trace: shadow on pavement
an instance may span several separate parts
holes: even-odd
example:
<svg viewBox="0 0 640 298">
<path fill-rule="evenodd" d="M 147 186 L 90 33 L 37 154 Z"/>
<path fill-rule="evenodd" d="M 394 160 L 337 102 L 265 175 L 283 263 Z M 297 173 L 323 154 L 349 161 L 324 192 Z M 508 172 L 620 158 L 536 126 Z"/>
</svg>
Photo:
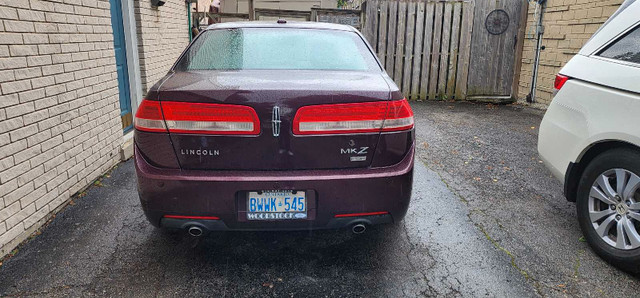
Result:
<svg viewBox="0 0 640 298">
<path fill-rule="evenodd" d="M 198 238 L 191 237 L 183 231 L 170 231 L 152 228 L 146 222 L 130 232 L 146 234 L 146 240 L 140 244 L 132 243 L 130 248 L 119 249 L 106 264 L 108 268 L 96 278 L 95 292 L 100 293 L 118 293 L 128 295 L 173 295 L 178 293 L 222 296 L 231 295 L 251 296 L 258 295 L 327 295 L 331 296 L 376 295 L 393 292 L 398 289 L 387 282 L 396 278 L 388 275 L 389 271 L 404 271 L 407 259 L 394 244 L 403 242 L 400 224 L 369 228 L 365 234 L 356 235 L 347 230 L 304 232 L 222 232 L 210 233 Z"/>
</svg>

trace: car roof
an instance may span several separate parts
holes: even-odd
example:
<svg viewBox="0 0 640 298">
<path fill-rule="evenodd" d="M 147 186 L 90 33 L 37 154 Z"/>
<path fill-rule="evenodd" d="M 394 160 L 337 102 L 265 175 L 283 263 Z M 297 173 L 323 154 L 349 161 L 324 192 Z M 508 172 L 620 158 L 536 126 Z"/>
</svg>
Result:
<svg viewBox="0 0 640 298">
<path fill-rule="evenodd" d="M 315 22 L 308 22 L 286 21 L 286 23 L 280 23 L 275 20 L 273 21 L 254 21 L 232 22 L 214 24 L 207 27 L 207 30 L 222 29 L 252 28 L 287 28 L 310 29 L 333 30 L 349 31 L 354 32 L 357 30 L 351 26 L 338 24 Z"/>
</svg>

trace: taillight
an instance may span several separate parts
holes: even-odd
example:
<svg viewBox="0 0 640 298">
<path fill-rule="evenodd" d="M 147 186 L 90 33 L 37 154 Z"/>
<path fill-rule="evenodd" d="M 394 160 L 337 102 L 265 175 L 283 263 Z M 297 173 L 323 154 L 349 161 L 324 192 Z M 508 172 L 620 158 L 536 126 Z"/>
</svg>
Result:
<svg viewBox="0 0 640 298">
<path fill-rule="evenodd" d="M 258 135 L 260 131 L 260 122 L 254 109 L 250 107 L 238 105 L 215 104 L 201 103 L 191 103 L 164 101 L 161 104 L 167 126 L 170 132 L 181 133 L 204 134 L 229 134 Z"/>
<path fill-rule="evenodd" d="M 413 127 L 414 123 L 412 110 L 406 99 L 402 100 L 358 103 L 317 105 L 301 107 L 297 112 L 294 118 L 293 129 L 294 134 L 299 135 L 336 134 L 361 133 L 409 130 Z"/>
<path fill-rule="evenodd" d="M 168 131 L 172 133 L 195 134 L 228 135 L 258 135 L 260 131 L 260 122 L 254 109 L 250 107 L 238 105 L 178 102 L 166 101 L 159 102 L 143 100 L 141 107 L 146 105 L 161 108 L 161 113 L 159 118 L 161 121 L 164 114 L 164 122 Z M 144 114 L 140 114 L 141 109 L 139 108 L 136 118 L 136 128 L 144 131 L 161 131 L 154 128 L 151 130 L 145 125 L 149 118 Z M 158 118 L 151 118 L 155 120 Z"/>
<path fill-rule="evenodd" d="M 391 101 L 389 104 L 387 113 L 385 121 L 382 128 L 382 131 L 396 131 L 407 130 L 413 128 L 414 124 L 413 112 L 407 100 L 403 99 L 398 101 Z"/>
<path fill-rule="evenodd" d="M 162 115 L 162 111 L 161 107 L 160 102 L 157 101 L 143 100 L 139 106 L 136 113 L 134 123 L 136 129 L 141 131 L 156 132 L 168 132 Z"/>
<path fill-rule="evenodd" d="M 570 77 L 559 74 L 557 74 L 554 83 L 554 87 L 556 90 L 560 90 L 563 86 L 570 78 Z"/>
</svg>

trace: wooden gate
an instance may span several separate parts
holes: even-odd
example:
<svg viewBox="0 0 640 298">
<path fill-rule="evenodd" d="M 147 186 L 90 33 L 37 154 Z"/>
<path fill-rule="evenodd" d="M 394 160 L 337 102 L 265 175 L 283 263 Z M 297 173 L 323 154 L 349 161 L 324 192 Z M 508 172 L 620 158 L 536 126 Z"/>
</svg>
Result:
<svg viewBox="0 0 640 298">
<path fill-rule="evenodd" d="M 526 13 L 528 6 L 526 1 L 506 0 L 481 0 L 475 8 L 472 43 L 471 48 L 471 59 L 469 67 L 468 94 L 468 99 L 486 99 L 496 101 L 513 99 L 516 95 L 517 81 L 515 76 L 519 74 L 519 70 L 522 49 L 521 45 L 524 38 L 526 23 Z M 502 28 L 491 28 L 489 24 L 498 12 L 509 25 Z M 499 35 L 489 30 L 504 29 Z"/>
<path fill-rule="evenodd" d="M 473 61 L 493 51 L 495 55 L 503 55 L 507 47 L 502 43 L 486 43 L 490 48 L 481 49 L 477 47 L 472 47 L 477 36 L 488 34 L 484 29 L 484 21 L 475 21 L 485 17 L 485 7 L 495 1 L 452 0 L 400 1 L 394 0 L 368 0 L 363 7 L 363 33 L 373 47 L 386 70 L 408 99 L 467 99 L 469 76 L 488 75 L 482 65 Z M 515 24 L 520 25 L 521 13 L 512 16 Z M 494 0 L 500 2 L 514 3 L 523 1 L 511 0 Z M 518 4 L 516 10 L 526 9 L 526 5 Z M 513 80 L 515 74 L 511 71 L 508 75 Z M 487 90 L 478 88 L 473 84 L 474 90 Z M 482 82 L 488 85 L 495 82 Z M 478 66 L 471 69 L 470 65 Z M 514 58 L 516 54 L 508 56 Z M 512 59 L 513 66 L 516 59 Z"/>
</svg>

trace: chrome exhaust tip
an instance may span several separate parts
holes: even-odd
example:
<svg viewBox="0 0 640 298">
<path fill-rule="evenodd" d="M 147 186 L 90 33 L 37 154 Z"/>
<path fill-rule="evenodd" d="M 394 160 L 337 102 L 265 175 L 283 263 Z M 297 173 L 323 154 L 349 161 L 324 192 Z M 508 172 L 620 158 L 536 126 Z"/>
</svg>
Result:
<svg viewBox="0 0 640 298">
<path fill-rule="evenodd" d="M 352 226 L 352 232 L 355 234 L 361 234 L 365 232 L 366 230 L 366 226 L 363 224 L 359 223 Z"/>
<path fill-rule="evenodd" d="M 192 226 L 188 228 L 188 234 L 194 237 L 199 237 L 203 235 L 203 231 L 200 227 L 194 226 Z"/>
</svg>

